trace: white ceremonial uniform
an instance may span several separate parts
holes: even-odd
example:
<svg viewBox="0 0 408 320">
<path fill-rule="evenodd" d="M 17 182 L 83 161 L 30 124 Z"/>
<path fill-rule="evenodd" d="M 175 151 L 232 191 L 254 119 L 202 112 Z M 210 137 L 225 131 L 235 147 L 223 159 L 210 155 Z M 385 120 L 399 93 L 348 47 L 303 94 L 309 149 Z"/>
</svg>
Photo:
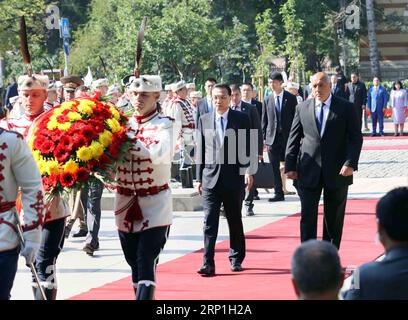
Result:
<svg viewBox="0 0 408 320">
<path fill-rule="evenodd" d="M 172 200 L 171 191 L 168 184 L 170 180 L 171 164 L 176 137 L 173 137 L 173 120 L 155 111 L 143 117 L 134 116 L 128 120 L 128 136 L 134 143 L 130 151 L 125 157 L 123 163 L 119 164 L 116 179 L 118 185 L 116 193 L 114 209 L 116 218 L 116 225 L 120 231 L 134 233 L 161 226 L 168 226 L 172 224 Z"/>
<path fill-rule="evenodd" d="M 15 206 L 19 187 L 21 190 L 21 199 L 24 210 L 24 216 L 20 218 L 23 230 L 24 239 L 31 242 L 40 243 L 41 239 L 41 227 L 43 222 L 44 212 L 44 195 L 41 178 L 37 165 L 26 142 L 21 135 L 15 132 L 10 132 L 0 128 L 0 252 L 10 250 L 15 248 L 21 243 L 16 228 L 17 219 Z"/>
<path fill-rule="evenodd" d="M 174 119 L 175 121 L 174 125 L 177 130 L 176 132 L 179 132 L 179 137 L 178 137 L 180 145 L 190 145 L 194 144 L 193 137 L 195 127 L 195 123 L 192 111 L 192 107 L 189 101 L 185 99 L 181 99 L 180 97 L 175 97 L 168 106 L 166 111 L 166 115 Z"/>
<path fill-rule="evenodd" d="M 31 132 L 33 126 L 36 119 L 43 114 L 43 112 L 37 115 L 33 115 L 23 114 L 20 118 L 16 119 L 4 119 L 0 120 L 0 128 L 4 128 L 4 129 L 17 132 L 21 134 L 28 143 L 29 138 L 30 139 L 29 135 Z M 45 216 L 44 220 L 44 224 L 55 220 L 62 219 L 67 217 L 71 214 L 69 206 L 67 201 L 60 201 L 59 197 L 54 197 L 51 202 L 47 203 Z"/>
</svg>

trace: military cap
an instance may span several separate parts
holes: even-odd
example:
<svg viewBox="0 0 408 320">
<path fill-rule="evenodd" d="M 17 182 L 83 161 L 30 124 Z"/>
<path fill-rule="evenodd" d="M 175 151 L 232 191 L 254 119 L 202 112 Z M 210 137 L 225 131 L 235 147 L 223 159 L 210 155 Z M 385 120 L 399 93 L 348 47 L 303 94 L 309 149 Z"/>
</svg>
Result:
<svg viewBox="0 0 408 320">
<path fill-rule="evenodd" d="M 18 90 L 21 91 L 26 90 L 24 91 L 31 90 L 40 89 L 47 90 L 48 88 L 49 83 L 49 79 L 47 75 L 45 75 L 33 74 L 31 77 L 27 75 L 20 76 L 18 79 Z"/>
<path fill-rule="evenodd" d="M 162 89 L 162 81 L 160 76 L 156 75 L 143 75 L 139 77 L 141 78 L 136 78 L 130 83 L 129 87 L 129 91 L 142 92 L 160 92 Z"/>
<path fill-rule="evenodd" d="M 176 83 L 172 84 L 172 91 L 176 93 L 178 91 L 185 87 L 186 87 L 186 82 L 183 80 L 180 81 Z"/>
<path fill-rule="evenodd" d="M 78 76 L 66 76 L 68 77 L 63 77 L 60 79 L 62 83 L 65 90 L 68 91 L 75 91 L 77 87 L 78 87 L 84 84 L 83 80 Z"/>
<path fill-rule="evenodd" d="M 195 89 L 195 84 L 193 83 L 187 83 L 186 86 L 187 89 Z"/>
<path fill-rule="evenodd" d="M 109 86 L 109 84 L 108 79 L 104 78 L 100 78 L 102 79 L 98 79 L 94 81 L 93 80 L 92 86 L 94 89 L 97 88 L 101 86 Z"/>
<path fill-rule="evenodd" d="M 190 94 L 190 98 L 200 98 L 201 100 L 202 96 L 202 93 L 199 91 L 192 91 Z"/>
<path fill-rule="evenodd" d="M 298 83 L 292 82 L 288 82 L 284 84 L 285 88 L 288 89 L 294 89 L 299 90 L 300 86 Z"/>
</svg>

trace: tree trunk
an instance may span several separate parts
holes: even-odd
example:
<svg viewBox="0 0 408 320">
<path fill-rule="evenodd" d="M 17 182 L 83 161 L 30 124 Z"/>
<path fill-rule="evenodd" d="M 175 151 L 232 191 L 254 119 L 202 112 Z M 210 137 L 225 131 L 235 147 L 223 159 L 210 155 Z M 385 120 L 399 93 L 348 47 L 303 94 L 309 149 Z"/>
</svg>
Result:
<svg viewBox="0 0 408 320">
<path fill-rule="evenodd" d="M 374 4 L 374 0 L 366 0 L 367 22 L 368 31 L 369 51 L 371 66 L 372 77 L 381 77 L 381 73 L 379 60 L 379 56 L 376 36 L 375 27 Z"/>
</svg>

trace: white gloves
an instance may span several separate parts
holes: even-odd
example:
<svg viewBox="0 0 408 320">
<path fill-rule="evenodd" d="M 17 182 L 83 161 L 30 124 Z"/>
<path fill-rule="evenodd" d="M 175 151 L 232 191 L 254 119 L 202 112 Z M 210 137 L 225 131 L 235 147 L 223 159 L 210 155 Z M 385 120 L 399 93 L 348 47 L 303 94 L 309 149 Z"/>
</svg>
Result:
<svg viewBox="0 0 408 320">
<path fill-rule="evenodd" d="M 40 245 L 40 243 L 35 242 L 26 240 L 24 246 L 21 251 L 20 254 L 21 256 L 25 257 L 27 265 L 34 262 L 38 251 L 39 251 Z"/>
</svg>

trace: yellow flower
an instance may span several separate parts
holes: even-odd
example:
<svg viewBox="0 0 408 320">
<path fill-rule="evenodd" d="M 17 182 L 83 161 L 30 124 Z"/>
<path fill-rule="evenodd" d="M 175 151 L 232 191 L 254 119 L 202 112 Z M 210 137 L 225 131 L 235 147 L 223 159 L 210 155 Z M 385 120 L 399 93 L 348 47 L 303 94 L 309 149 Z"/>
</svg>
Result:
<svg viewBox="0 0 408 320">
<path fill-rule="evenodd" d="M 106 130 L 104 132 L 99 135 L 99 141 L 104 147 L 108 147 L 112 142 L 112 133 L 110 131 Z"/>
<path fill-rule="evenodd" d="M 71 128 L 71 124 L 70 122 L 66 122 L 64 123 L 59 123 L 57 124 L 57 128 L 63 131 L 65 131 L 69 130 L 70 126 Z"/>
<path fill-rule="evenodd" d="M 41 154 L 39 150 L 33 150 L 32 153 L 35 161 L 38 162 L 41 158 Z"/>
<path fill-rule="evenodd" d="M 59 107 L 54 110 L 53 115 L 54 116 L 62 115 L 65 110 L 72 109 L 75 105 L 75 103 L 71 101 L 69 102 L 65 102 Z M 52 117 L 51 115 L 50 119 Z"/>
<path fill-rule="evenodd" d="M 53 130 L 57 128 L 58 124 L 59 124 L 57 120 L 57 116 L 56 115 L 52 115 L 50 118 L 50 119 L 47 125 L 47 129 L 49 130 Z"/>
<path fill-rule="evenodd" d="M 121 129 L 121 127 L 119 123 L 116 119 L 112 118 L 114 119 L 108 119 L 106 122 L 110 129 L 111 129 L 113 133 L 119 132 Z"/>
<path fill-rule="evenodd" d="M 114 118 L 115 119 L 119 121 L 120 117 L 120 113 L 117 111 L 115 107 L 110 107 L 110 109 L 109 109 L 111 113 Z"/>
<path fill-rule="evenodd" d="M 77 157 L 82 161 L 86 162 L 92 159 L 92 153 L 90 147 L 84 147 L 86 146 L 79 148 L 77 151 Z"/>
<path fill-rule="evenodd" d="M 67 115 L 68 119 L 72 122 L 74 122 L 82 119 L 81 115 L 79 113 L 75 112 L 69 112 Z"/>
<path fill-rule="evenodd" d="M 43 175 L 47 173 L 47 164 L 45 160 L 44 159 L 40 159 L 41 160 L 37 161 L 37 164 L 41 175 Z"/>
<path fill-rule="evenodd" d="M 81 102 L 78 106 L 78 110 L 79 112 L 84 114 L 91 115 L 93 111 L 91 107 L 89 105 L 85 104 L 85 101 L 81 101 Z"/>
<path fill-rule="evenodd" d="M 94 141 L 93 141 L 89 147 L 91 151 L 93 160 L 94 159 L 97 159 L 103 154 L 104 150 L 104 148 L 102 144 L 98 142 Z"/>
<path fill-rule="evenodd" d="M 83 100 L 82 99 L 81 104 L 83 104 L 87 106 L 91 107 L 91 108 L 96 106 L 95 102 L 94 102 L 90 100 Z"/>
<path fill-rule="evenodd" d="M 64 170 L 65 172 L 76 173 L 79 167 L 77 163 L 75 161 L 71 160 L 69 160 L 64 166 Z"/>
<path fill-rule="evenodd" d="M 52 161 L 46 161 L 46 170 L 47 174 L 51 175 L 52 174 L 58 174 L 59 172 L 59 162 L 55 160 L 50 160 Z"/>
</svg>

